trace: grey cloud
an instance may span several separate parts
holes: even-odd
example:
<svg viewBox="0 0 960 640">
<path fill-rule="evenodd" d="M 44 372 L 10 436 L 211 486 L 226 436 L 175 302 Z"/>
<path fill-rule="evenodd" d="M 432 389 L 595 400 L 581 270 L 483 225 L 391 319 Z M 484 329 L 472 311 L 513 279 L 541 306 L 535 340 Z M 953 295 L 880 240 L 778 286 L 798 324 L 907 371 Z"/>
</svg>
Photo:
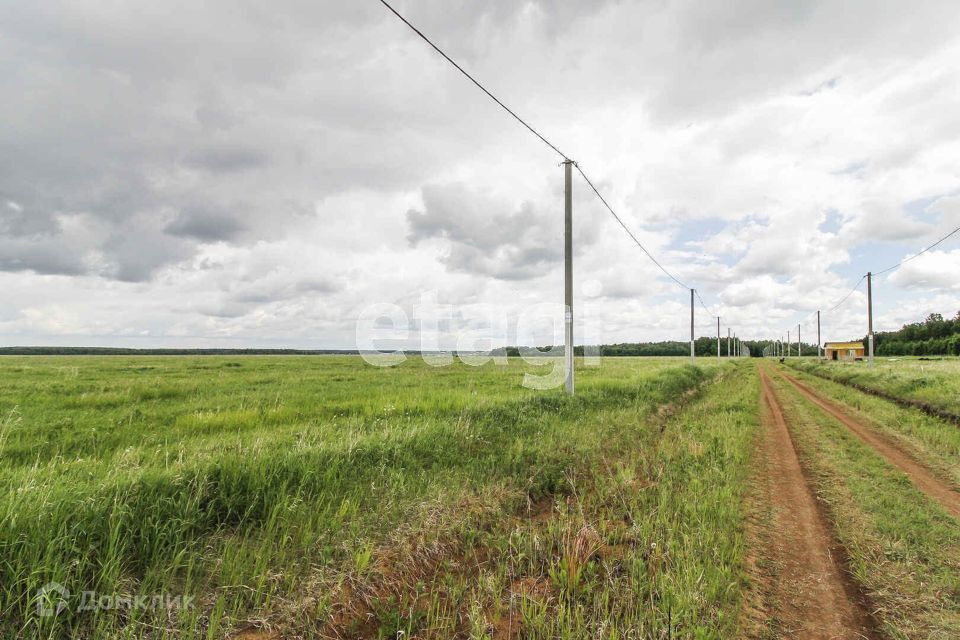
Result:
<svg viewBox="0 0 960 640">
<path fill-rule="evenodd" d="M 121 281 L 138 282 L 149 280 L 158 269 L 164 266 L 188 258 L 193 252 L 193 247 L 167 235 L 164 231 L 139 220 L 113 233 L 102 246 L 108 264 L 100 273 Z"/>
<path fill-rule="evenodd" d="M 185 163 L 189 166 L 217 173 L 240 171 L 262 167 L 268 163 L 269 157 L 266 153 L 258 149 L 238 145 L 236 146 L 212 146 L 199 149 L 188 154 L 185 158 Z"/>
<path fill-rule="evenodd" d="M 235 215 L 228 211 L 206 208 L 189 208 L 180 212 L 177 217 L 163 228 L 166 233 L 175 236 L 190 238 L 206 242 L 222 241 L 235 239 L 247 228 L 245 224 L 237 219 Z"/>
<path fill-rule="evenodd" d="M 342 290 L 342 286 L 333 279 L 311 279 L 287 281 L 284 274 L 273 273 L 238 286 L 234 286 L 224 293 L 214 302 L 204 302 L 194 309 L 204 315 L 221 318 L 237 318 L 245 316 L 257 308 L 287 301 L 333 295 Z"/>
<path fill-rule="evenodd" d="M 548 269 L 560 263 L 563 257 L 559 226 L 553 223 L 552 217 L 530 202 L 524 202 L 518 207 L 495 197 L 474 192 L 460 184 L 427 186 L 422 191 L 424 210 L 411 209 L 407 214 L 409 229 L 408 239 L 412 248 L 429 239 L 443 239 L 449 244 L 449 252 L 442 260 L 450 271 L 487 275 L 504 280 L 523 280 L 538 277 Z M 582 237 L 576 247 L 581 250 L 592 241 L 592 237 Z"/>
<path fill-rule="evenodd" d="M 32 271 L 39 274 L 52 275 L 79 275 L 85 273 L 88 268 L 79 249 L 57 238 L 43 237 L 34 239 L 22 240 L 0 239 L 0 271 L 9 271 L 13 272 Z"/>
</svg>

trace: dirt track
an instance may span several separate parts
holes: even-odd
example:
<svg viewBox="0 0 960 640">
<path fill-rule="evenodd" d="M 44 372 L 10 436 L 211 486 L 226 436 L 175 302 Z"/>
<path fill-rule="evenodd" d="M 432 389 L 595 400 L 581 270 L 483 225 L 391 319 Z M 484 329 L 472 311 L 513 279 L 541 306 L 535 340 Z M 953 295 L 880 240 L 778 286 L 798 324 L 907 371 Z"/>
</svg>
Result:
<svg viewBox="0 0 960 640">
<path fill-rule="evenodd" d="M 960 518 L 960 494 L 947 482 L 935 476 L 925 467 L 918 463 L 887 439 L 845 411 L 837 404 L 821 395 L 792 376 L 781 371 L 780 375 L 796 388 L 805 398 L 843 424 L 863 441 L 872 447 L 889 462 L 906 474 L 919 489 L 938 502 L 956 517 Z"/>
<path fill-rule="evenodd" d="M 857 588 L 840 565 L 845 555 L 835 543 L 824 516 L 806 480 L 781 408 L 766 373 L 761 367 L 759 371 L 765 407 L 763 448 L 769 462 L 767 480 L 774 513 L 768 553 L 778 569 L 772 588 L 772 595 L 778 607 L 777 616 L 781 629 L 786 636 L 811 639 L 874 638 L 870 621 Z"/>
</svg>

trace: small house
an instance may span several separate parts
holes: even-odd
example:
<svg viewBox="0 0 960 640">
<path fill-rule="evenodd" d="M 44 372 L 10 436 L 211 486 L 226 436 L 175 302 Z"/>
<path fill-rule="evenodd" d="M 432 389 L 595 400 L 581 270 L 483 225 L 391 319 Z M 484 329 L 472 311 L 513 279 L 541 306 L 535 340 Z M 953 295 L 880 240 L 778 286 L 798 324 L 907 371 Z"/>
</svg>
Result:
<svg viewBox="0 0 960 640">
<path fill-rule="evenodd" d="M 853 361 L 863 360 L 865 350 L 864 345 L 860 342 L 827 342 L 824 346 L 826 360 Z"/>
</svg>

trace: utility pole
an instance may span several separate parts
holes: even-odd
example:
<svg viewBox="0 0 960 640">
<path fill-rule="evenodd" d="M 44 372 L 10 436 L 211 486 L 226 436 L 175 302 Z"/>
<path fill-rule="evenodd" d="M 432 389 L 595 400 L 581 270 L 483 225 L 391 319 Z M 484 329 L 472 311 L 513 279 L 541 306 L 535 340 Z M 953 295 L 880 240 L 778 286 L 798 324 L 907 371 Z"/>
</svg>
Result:
<svg viewBox="0 0 960 640">
<path fill-rule="evenodd" d="M 728 331 L 727 352 L 728 359 L 731 355 L 731 330 L 728 326 Z"/>
<path fill-rule="evenodd" d="M 721 357 L 721 335 L 720 322 L 720 318 L 718 315 L 717 322 L 717 349 L 718 361 Z"/>
<path fill-rule="evenodd" d="M 798 357 L 802 357 L 802 344 L 800 336 L 801 330 L 801 325 L 802 324 L 798 323 L 798 330 L 797 334 L 798 338 Z"/>
<path fill-rule="evenodd" d="M 819 361 L 821 358 L 821 347 L 822 343 L 821 338 L 821 332 L 820 309 L 817 312 L 817 357 Z"/>
<path fill-rule="evenodd" d="M 874 337 L 872 315 L 872 272 L 868 272 L 867 277 L 868 309 L 868 334 L 869 364 L 870 368 L 874 366 Z"/>
<path fill-rule="evenodd" d="M 787 334 L 787 357 L 791 357 L 791 347 L 790 332 L 788 329 Z"/>
<path fill-rule="evenodd" d="M 563 163 L 564 167 L 565 189 L 565 317 L 565 382 L 566 392 L 570 395 L 574 395 L 574 355 L 573 332 L 573 284 L 572 229 L 572 170 L 573 160 L 565 159 Z"/>
<path fill-rule="evenodd" d="M 695 349 L 694 326 L 694 301 L 695 291 L 692 287 L 690 290 L 690 345 L 691 362 L 695 362 Z"/>
</svg>

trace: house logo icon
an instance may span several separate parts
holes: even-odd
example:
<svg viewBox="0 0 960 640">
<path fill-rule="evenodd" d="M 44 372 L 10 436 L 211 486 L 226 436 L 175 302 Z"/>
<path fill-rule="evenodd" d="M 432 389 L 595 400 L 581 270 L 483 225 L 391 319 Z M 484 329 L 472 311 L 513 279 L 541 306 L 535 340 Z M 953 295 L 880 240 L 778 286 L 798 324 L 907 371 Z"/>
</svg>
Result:
<svg viewBox="0 0 960 640">
<path fill-rule="evenodd" d="M 67 608 L 70 595 L 69 591 L 62 585 L 56 582 L 49 582 L 38 590 L 36 596 L 37 615 L 41 617 L 49 617 L 58 615 Z"/>
</svg>

